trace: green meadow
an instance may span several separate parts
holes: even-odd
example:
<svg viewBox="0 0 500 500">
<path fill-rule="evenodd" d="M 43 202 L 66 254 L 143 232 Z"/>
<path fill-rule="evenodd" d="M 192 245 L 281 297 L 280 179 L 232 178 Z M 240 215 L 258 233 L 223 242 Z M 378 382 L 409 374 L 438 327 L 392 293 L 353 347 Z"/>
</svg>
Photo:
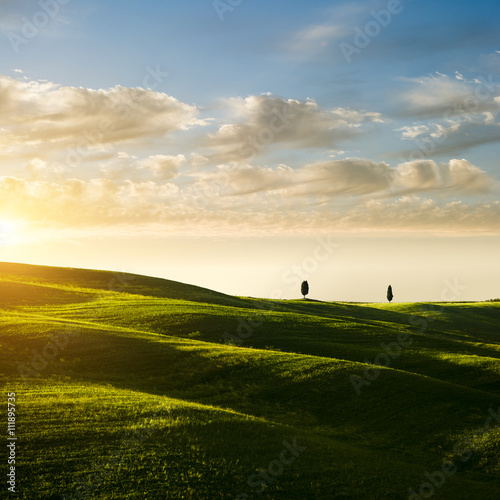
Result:
<svg viewBox="0 0 500 500">
<path fill-rule="evenodd" d="M 127 274 L 2 263 L 0 267 L 0 375 L 3 396 L 4 420 L 7 424 L 7 393 L 15 393 L 15 493 L 7 490 L 8 461 L 4 459 L 1 498 L 44 499 L 371 499 L 399 499 L 418 498 L 494 500 L 500 497 L 500 302 L 363 304 L 273 300 L 229 296 L 206 289 L 161 279 Z"/>
</svg>

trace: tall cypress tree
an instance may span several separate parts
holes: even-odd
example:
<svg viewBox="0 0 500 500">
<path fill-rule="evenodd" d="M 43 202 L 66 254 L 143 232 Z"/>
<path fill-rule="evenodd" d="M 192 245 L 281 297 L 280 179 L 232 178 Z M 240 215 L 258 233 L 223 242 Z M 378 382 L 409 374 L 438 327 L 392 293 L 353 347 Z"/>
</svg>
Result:
<svg viewBox="0 0 500 500">
<path fill-rule="evenodd" d="M 392 301 L 393 297 L 392 287 L 390 284 L 387 291 L 387 299 L 390 303 Z"/>
<path fill-rule="evenodd" d="M 304 297 L 305 300 L 305 296 L 309 293 L 309 286 L 307 281 L 303 281 L 301 285 L 301 293 Z"/>
</svg>

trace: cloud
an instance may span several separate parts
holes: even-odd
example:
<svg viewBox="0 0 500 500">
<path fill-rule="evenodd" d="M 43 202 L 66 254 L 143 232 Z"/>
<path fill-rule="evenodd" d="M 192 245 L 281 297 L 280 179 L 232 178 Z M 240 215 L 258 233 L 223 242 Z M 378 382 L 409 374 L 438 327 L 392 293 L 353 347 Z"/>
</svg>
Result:
<svg viewBox="0 0 500 500">
<path fill-rule="evenodd" d="M 4 130 L 0 139 L 0 146 L 4 154 L 23 156 L 47 154 L 71 149 L 83 158 L 110 149 L 119 144 L 150 144 L 152 140 L 164 137 L 173 132 L 207 124 L 197 118 L 198 109 L 163 93 L 137 88 L 129 88 L 118 86 L 105 90 L 97 90 L 79 87 L 62 87 L 51 82 L 21 81 L 0 75 L 0 126 Z"/>
<path fill-rule="evenodd" d="M 153 173 L 155 177 L 165 180 L 173 178 L 177 176 L 179 169 L 179 167 L 187 161 L 185 156 L 181 154 L 176 156 L 168 155 L 154 155 L 142 160 L 138 160 L 137 164 L 139 168 L 145 169 Z"/>
<path fill-rule="evenodd" d="M 296 32 L 287 40 L 283 46 L 285 50 L 300 54 L 309 54 L 320 51 L 327 47 L 331 41 L 341 38 L 347 34 L 346 27 L 336 23 L 327 23 L 308 26 Z"/>
<path fill-rule="evenodd" d="M 27 166 L 26 164 L 25 170 L 27 174 L 27 178 L 32 181 L 43 180 L 50 177 L 55 178 L 61 179 L 63 174 L 65 173 L 65 169 L 57 165 L 49 163 L 38 158 L 33 158 Z"/>
<path fill-rule="evenodd" d="M 363 124 L 382 122 L 380 113 L 359 111 L 346 108 L 323 109 L 313 100 L 301 101 L 265 94 L 263 95 L 229 99 L 228 104 L 236 118 L 237 122 L 222 125 L 215 134 L 210 135 L 207 145 L 218 150 L 214 157 L 217 161 L 241 161 L 253 158 L 275 145 L 296 149 L 303 148 L 328 148 L 359 135 Z"/>
<path fill-rule="evenodd" d="M 307 65 L 318 64 L 330 68 L 333 62 L 337 67 L 344 64 L 368 62 L 369 65 L 375 61 L 392 65 L 396 61 L 408 61 L 412 59 L 426 60 L 430 54 L 447 53 L 448 59 L 455 59 L 459 51 L 475 49 L 477 53 L 483 52 L 486 46 L 490 50 L 492 40 L 496 39 L 497 29 L 492 16 L 478 24 L 477 19 L 453 19 L 453 13 L 446 24 L 430 15 L 426 17 L 423 25 L 417 23 L 410 30 L 404 20 L 416 6 L 409 2 L 389 2 L 385 0 L 363 0 L 354 2 L 331 2 L 333 6 L 319 11 L 321 17 L 315 22 L 305 24 L 288 35 L 278 48 L 282 54 Z"/>
<path fill-rule="evenodd" d="M 347 34 L 341 41 L 353 45 L 355 49 L 360 49 L 351 60 L 361 62 L 374 61 L 391 64 L 395 61 L 408 61 L 419 59 L 418 64 L 427 60 L 430 53 L 437 57 L 441 56 L 447 60 L 459 60 L 464 50 L 475 50 L 476 54 L 490 49 L 498 31 L 492 16 L 479 22 L 473 16 L 469 19 L 452 20 L 453 14 L 445 24 L 439 16 L 435 21 L 431 15 L 421 19 L 423 24 L 413 24 L 412 29 L 402 19 L 415 7 L 406 2 L 399 3 L 402 10 L 396 7 L 402 13 L 393 15 L 388 24 L 379 20 L 388 18 L 387 14 L 381 16 L 379 12 L 388 10 L 389 2 L 374 1 L 371 7 L 356 2 L 363 10 L 351 18 L 342 19 L 339 24 L 346 28 Z M 323 61 L 329 65 L 334 57 L 339 62 L 346 62 L 337 46 L 335 50 L 331 50 Z M 380 26 L 380 32 L 373 24 L 374 20 Z M 363 40 L 363 33 L 368 35 L 368 42 Z M 374 34 L 381 33 L 381 37 Z M 376 43 L 369 42 L 376 39 Z M 421 36 L 424 31 L 426 36 Z"/>
<path fill-rule="evenodd" d="M 394 173 L 392 168 L 386 162 L 376 163 L 367 159 L 349 159 L 317 163 L 305 166 L 303 174 L 304 180 L 297 192 L 305 195 L 318 194 L 322 196 L 339 195 L 361 196 L 386 190 L 390 187 Z"/>
<path fill-rule="evenodd" d="M 103 178 L 98 178 L 85 181 L 78 179 L 67 179 L 60 182 L 30 181 L 14 177 L 0 177 L 0 211 L 22 219 L 33 221 L 48 221 L 54 226 L 88 229 L 124 225 L 137 227 L 144 222 L 165 221 L 171 206 L 170 200 L 179 189 L 172 183 L 138 182 L 127 181 L 119 182 Z"/>
<path fill-rule="evenodd" d="M 340 197 L 354 197 L 383 192 L 390 190 L 396 171 L 384 162 L 378 163 L 366 159 L 352 158 L 350 159 L 313 163 L 297 168 L 292 168 L 286 165 L 281 165 L 274 167 L 252 166 L 248 164 L 235 166 L 221 165 L 216 172 L 198 174 L 197 181 L 200 188 L 216 184 L 220 186 L 219 195 L 233 199 L 251 195 L 271 195 L 283 200 L 291 198 L 308 199 L 320 203 L 326 199 L 334 199 Z"/>
<path fill-rule="evenodd" d="M 384 162 L 376 163 L 370 160 L 355 158 L 350 159 L 321 162 L 310 164 L 294 171 L 294 182 L 290 183 L 293 187 L 287 191 L 287 196 L 317 197 L 322 201 L 327 198 L 342 196 L 361 196 L 384 191 L 390 187 L 394 173 L 390 166 Z"/>
<path fill-rule="evenodd" d="M 338 230 L 348 230 L 356 227 L 358 231 L 377 232 L 383 231 L 398 232 L 420 232 L 444 234 L 499 234 L 500 212 L 500 202 L 466 204 L 460 201 L 454 201 L 443 204 L 439 204 L 431 199 L 414 196 L 403 196 L 393 201 L 370 201 L 349 211 L 338 223 Z"/>
<path fill-rule="evenodd" d="M 460 154 L 473 147 L 498 141 L 500 123 L 498 119 L 500 111 L 500 84 L 494 83 L 491 76 L 488 80 L 476 78 L 468 81 L 462 74 L 457 72 L 454 78 L 444 75 L 436 75 L 411 81 L 417 84 L 400 96 L 399 104 L 401 108 L 398 112 L 401 116 L 418 118 L 418 121 L 398 129 L 403 140 L 412 140 L 415 146 L 401 154 L 410 159 L 429 157 L 441 154 L 453 155 Z"/>
<path fill-rule="evenodd" d="M 275 190 L 281 190 L 295 183 L 294 176 L 294 171 L 291 167 L 284 165 L 280 165 L 275 168 L 264 167 L 258 166 L 244 165 L 236 168 L 225 166 L 221 166 L 216 174 L 216 178 L 221 178 L 221 171 L 226 179 L 226 188 L 221 194 L 236 196 L 267 192 Z M 210 183 L 214 180 L 214 174 L 199 176 L 199 182 Z"/>
<path fill-rule="evenodd" d="M 397 191 L 401 190 L 412 193 L 436 190 L 440 190 L 442 194 L 447 194 L 451 191 L 472 195 L 490 193 L 495 183 L 498 187 L 498 182 L 465 159 L 453 159 L 445 163 L 437 163 L 431 160 L 420 160 L 404 163 L 398 166 L 397 173 L 394 184 Z"/>
<path fill-rule="evenodd" d="M 105 179 L 96 179 L 86 182 L 74 179 L 60 184 L 41 182 L 30 182 L 10 177 L 1 177 L 0 182 L 0 211 L 29 222 L 30 227 L 48 227 L 52 238 L 55 231 L 86 236 L 94 233 L 140 235 L 145 233 L 158 234 L 198 235 L 207 234 L 214 236 L 233 235 L 246 236 L 270 234 L 279 235 L 292 234 L 296 235 L 325 234 L 334 232 L 377 233 L 383 232 L 421 232 L 443 234 L 500 234 L 500 202 L 465 203 L 460 201 L 439 202 L 409 194 L 391 200 L 373 199 L 347 205 L 322 205 L 312 209 L 307 204 L 285 203 L 279 198 L 266 199 L 257 204 L 236 202 L 232 199 L 218 199 L 219 206 L 210 206 L 210 210 L 200 210 L 200 206 L 193 206 L 191 195 L 189 205 L 178 186 L 171 183 L 142 182 L 136 183 L 129 181 L 118 183 Z"/>
<path fill-rule="evenodd" d="M 125 151 L 121 151 L 112 155 L 99 163 L 99 168 L 94 170 L 95 174 L 112 180 L 119 183 L 125 180 L 135 182 L 148 182 L 152 181 L 156 183 L 177 179 L 181 176 L 190 176 L 199 169 L 202 165 L 206 164 L 206 160 L 200 155 L 192 153 L 188 158 L 182 154 L 172 155 L 160 154 L 141 157 L 135 154 L 130 154 Z M 54 177 L 46 176 L 43 180 L 50 180 Z M 86 172 L 86 179 L 90 178 L 88 169 Z M 65 172 L 67 175 L 70 169 L 66 169 Z"/>
<path fill-rule="evenodd" d="M 496 51 L 491 53 L 486 54 L 482 54 L 479 59 L 479 66 L 488 74 L 499 74 L 500 66 L 500 51 Z"/>
<path fill-rule="evenodd" d="M 0 76 L 0 155 L 5 165 L 17 157 L 17 169 L 0 179 L 0 213 L 67 231 L 128 231 L 139 235 L 147 227 L 178 234 L 245 234 L 319 232 L 336 229 L 351 231 L 401 230 L 407 221 L 407 230 L 445 230 L 447 223 L 456 229 L 489 232 L 498 220 L 499 205 L 490 200 L 498 191 L 498 182 L 477 166 L 460 156 L 445 162 L 414 160 L 395 165 L 366 158 L 331 158 L 312 162 L 302 150 L 292 166 L 270 160 L 265 154 L 300 149 L 316 150 L 311 154 L 334 155 L 337 145 L 364 134 L 383 120 L 379 113 L 346 108 L 323 109 L 313 100 L 286 99 L 269 94 L 230 99 L 224 103 L 231 116 L 207 132 L 179 134 L 209 123 L 199 118 L 200 109 L 157 91 L 117 86 L 106 90 L 65 87 L 46 81 L 33 81 L 21 75 L 19 80 Z M 406 140 L 462 136 L 482 128 L 495 129 L 497 112 L 491 107 L 468 115 L 416 122 L 399 129 Z M 481 196 L 482 203 L 468 204 L 459 201 L 459 196 Z M 77 161 L 69 162 L 68 151 L 87 168 L 73 169 Z M 472 84 L 457 74 L 456 84 L 469 88 Z M 423 105 L 428 110 L 439 105 L 433 97 Z M 487 106 L 498 106 L 492 94 Z M 24 179 L 18 172 L 24 167 Z M 61 156 L 68 161 L 56 162 Z"/>
<path fill-rule="evenodd" d="M 253 235 L 269 232 L 275 234 L 324 232 L 328 230 L 349 231 L 472 231 L 498 234 L 500 226 L 500 205 L 498 201 L 485 201 L 468 204 L 456 199 L 457 194 L 475 195 L 490 192 L 497 182 L 468 161 L 455 159 L 439 164 L 432 161 L 410 162 L 393 167 L 383 162 L 355 158 L 314 163 L 295 169 L 282 164 L 276 168 L 222 165 L 210 172 L 196 170 L 177 176 L 175 167 L 190 161 L 181 155 L 170 158 L 166 156 L 159 158 L 154 156 L 140 160 L 132 157 L 122 158 L 150 177 L 124 180 L 100 177 L 87 180 L 58 177 L 46 180 L 34 175 L 29 180 L 11 176 L 0 177 L 0 212 L 20 219 L 67 230 L 119 232 L 123 230 L 139 234 L 148 227 L 171 234 Z M 34 173 L 47 170 L 48 166 L 40 160 L 33 160 L 30 165 Z M 433 194 L 433 198 L 418 198 L 421 193 Z"/>
<path fill-rule="evenodd" d="M 338 42 L 343 39 L 346 40 L 350 35 L 354 36 L 355 32 L 354 29 L 369 15 L 371 7 L 375 7 L 377 2 L 371 0 L 361 2 L 348 2 L 331 7 L 323 11 L 321 22 L 309 24 L 291 33 L 281 45 L 280 49 L 285 52 L 292 54 L 300 59 L 309 61 L 311 57 L 328 54 L 329 60 L 331 64 L 332 57 L 337 60 L 341 54 L 338 43 L 333 46 L 334 42 Z"/>
<path fill-rule="evenodd" d="M 351 198 L 369 196 L 385 198 L 432 191 L 436 196 L 443 197 L 458 193 L 470 195 L 491 193 L 499 185 L 496 180 L 466 160 L 453 159 L 448 162 L 438 163 L 432 160 L 407 162 L 393 167 L 386 163 L 359 158 L 347 159 L 313 163 L 297 168 L 281 165 L 277 167 L 254 167 L 248 164 L 235 166 L 220 166 L 217 173 L 198 174 L 198 183 L 208 186 L 224 175 L 223 189 L 219 190 L 222 196 L 240 197 L 248 195 L 267 194 L 287 198 L 306 198 L 318 204 L 346 197 Z"/>
<path fill-rule="evenodd" d="M 487 112 L 477 113 L 438 122 L 429 122 L 419 125 L 405 126 L 397 130 L 402 132 L 402 139 L 413 141 L 414 148 L 404 151 L 402 155 L 411 159 L 429 157 L 436 155 L 462 153 L 474 147 L 485 144 L 498 142 L 500 130 L 500 123 L 494 113 Z"/>
<path fill-rule="evenodd" d="M 444 119 L 483 112 L 497 112 L 500 108 L 494 98 L 500 94 L 500 84 L 492 81 L 490 76 L 490 80 L 482 79 L 467 80 L 461 75 L 456 73 L 455 78 L 440 74 L 407 80 L 414 85 L 398 97 L 398 109 L 396 113 L 404 117 L 412 117 L 422 119 L 439 117 Z"/>
</svg>

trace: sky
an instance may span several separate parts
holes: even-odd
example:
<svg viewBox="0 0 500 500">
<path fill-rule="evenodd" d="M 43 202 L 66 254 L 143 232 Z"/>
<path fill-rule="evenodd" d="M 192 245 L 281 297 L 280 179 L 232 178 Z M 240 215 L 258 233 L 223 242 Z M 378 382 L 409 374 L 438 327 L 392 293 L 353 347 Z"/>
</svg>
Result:
<svg viewBox="0 0 500 500">
<path fill-rule="evenodd" d="M 112 270 L 163 277 L 236 295 L 290 299 L 300 297 L 300 282 L 308 279 L 311 299 L 382 302 L 391 283 L 396 301 L 483 300 L 500 297 L 500 161 L 500 47 L 498 2 L 454 0 L 293 1 L 233 0 L 150 1 L 0 0 L 0 261 Z"/>
</svg>

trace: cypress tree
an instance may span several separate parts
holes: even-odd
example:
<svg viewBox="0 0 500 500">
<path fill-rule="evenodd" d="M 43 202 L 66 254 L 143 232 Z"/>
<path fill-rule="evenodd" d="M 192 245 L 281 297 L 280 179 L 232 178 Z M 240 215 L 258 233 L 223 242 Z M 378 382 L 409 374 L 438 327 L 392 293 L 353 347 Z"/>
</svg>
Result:
<svg viewBox="0 0 500 500">
<path fill-rule="evenodd" d="M 301 285 L 301 293 L 304 297 L 305 300 L 305 296 L 309 293 L 309 286 L 307 281 L 303 281 Z"/>
<path fill-rule="evenodd" d="M 387 291 L 387 299 L 390 303 L 393 299 L 393 296 L 392 287 L 390 284 Z"/>
</svg>

